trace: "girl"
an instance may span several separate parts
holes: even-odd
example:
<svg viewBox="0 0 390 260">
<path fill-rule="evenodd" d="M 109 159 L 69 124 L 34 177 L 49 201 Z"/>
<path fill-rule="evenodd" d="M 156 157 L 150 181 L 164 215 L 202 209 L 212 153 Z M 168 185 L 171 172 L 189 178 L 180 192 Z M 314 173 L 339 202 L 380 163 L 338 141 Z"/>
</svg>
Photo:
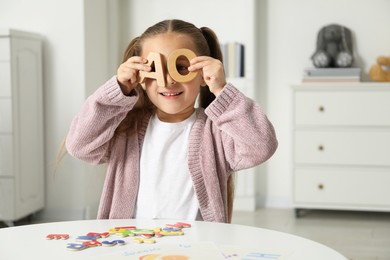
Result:
<svg viewBox="0 0 390 260">
<path fill-rule="evenodd" d="M 245 96 L 231 84 L 227 84 L 224 74 L 220 46 L 216 36 L 213 31 L 205 27 L 199 29 L 192 24 L 179 20 L 166 20 L 151 26 L 140 36 L 131 41 L 125 53 L 123 62 L 117 70 L 117 75 L 113 77 L 89 97 L 79 113 L 72 122 L 66 141 L 67 151 L 73 156 L 93 164 L 108 163 L 108 168 L 98 213 L 98 218 L 157 218 L 227 222 L 231 221 L 233 195 L 232 172 L 258 165 L 270 158 L 277 148 L 277 142 L 273 127 L 256 103 Z M 165 76 L 165 86 L 158 85 L 155 78 L 147 78 L 139 84 L 139 72 L 153 72 L 153 64 L 148 65 L 147 57 L 151 52 L 160 53 L 164 64 L 173 51 L 184 48 L 192 51 L 198 56 L 189 61 L 181 56 L 177 60 L 177 69 L 181 75 L 191 72 L 198 72 L 195 78 L 185 83 L 176 82 L 167 72 Z M 199 108 L 195 105 L 199 93 Z"/>
</svg>

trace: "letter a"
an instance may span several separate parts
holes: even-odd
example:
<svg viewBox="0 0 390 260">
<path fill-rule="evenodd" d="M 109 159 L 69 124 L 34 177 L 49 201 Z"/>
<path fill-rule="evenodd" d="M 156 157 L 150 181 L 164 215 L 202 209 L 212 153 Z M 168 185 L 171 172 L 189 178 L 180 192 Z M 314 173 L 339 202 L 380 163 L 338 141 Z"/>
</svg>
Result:
<svg viewBox="0 0 390 260">
<path fill-rule="evenodd" d="M 165 86 L 165 74 L 164 67 L 162 64 L 162 55 L 159 53 L 154 52 L 150 52 L 148 55 L 147 59 L 148 61 L 147 65 L 151 66 L 153 68 L 154 66 L 154 71 L 149 72 L 143 71 L 139 71 L 140 83 L 144 83 L 145 82 L 145 78 L 149 78 L 156 79 L 158 87 L 159 86 Z"/>
</svg>

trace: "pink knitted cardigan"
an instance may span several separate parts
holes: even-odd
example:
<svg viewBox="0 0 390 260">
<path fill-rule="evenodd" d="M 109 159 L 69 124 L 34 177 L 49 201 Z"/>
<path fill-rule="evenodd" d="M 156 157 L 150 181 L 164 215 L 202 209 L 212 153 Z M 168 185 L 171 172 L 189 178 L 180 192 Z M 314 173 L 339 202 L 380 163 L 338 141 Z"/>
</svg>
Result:
<svg viewBox="0 0 390 260">
<path fill-rule="evenodd" d="M 228 222 L 227 193 L 227 180 L 231 173 L 258 165 L 270 158 L 277 148 L 277 141 L 274 128 L 260 108 L 254 101 L 246 97 L 231 84 L 227 84 L 219 96 L 211 103 L 207 109 L 197 109 L 196 120 L 191 130 L 188 151 L 188 166 L 196 195 L 198 199 L 201 215 L 205 221 Z M 137 101 L 137 96 L 123 96 L 115 77 L 114 76 L 87 99 L 81 110 L 73 120 L 66 141 L 66 146 L 68 153 L 77 158 L 93 164 L 108 163 L 107 173 L 101 197 L 98 215 L 98 219 L 115 218 L 133 218 L 137 197 L 139 183 L 140 155 L 143 141 L 149 118 L 144 118 L 142 126 L 135 126 L 137 134 L 117 137 L 114 143 L 109 147 L 109 143 L 113 136 L 115 130 Z"/>
</svg>

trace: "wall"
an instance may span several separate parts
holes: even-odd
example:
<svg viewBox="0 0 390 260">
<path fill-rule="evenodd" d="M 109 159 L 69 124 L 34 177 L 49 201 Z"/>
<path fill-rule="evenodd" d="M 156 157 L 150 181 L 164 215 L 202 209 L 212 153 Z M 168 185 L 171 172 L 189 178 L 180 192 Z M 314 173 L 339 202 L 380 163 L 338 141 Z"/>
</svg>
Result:
<svg viewBox="0 0 390 260">
<path fill-rule="evenodd" d="M 312 65 L 309 59 L 315 49 L 317 32 L 321 27 L 330 23 L 338 23 L 352 29 L 358 64 L 365 72 L 364 79 L 367 80 L 367 74 L 370 66 L 376 62 L 377 55 L 390 55 L 390 17 L 389 13 L 390 7 L 390 1 L 384 0 L 365 1 L 361 0 L 330 0 L 326 1 L 314 0 L 273 0 L 268 2 L 267 11 L 268 17 L 267 32 L 267 49 L 261 52 L 267 53 L 266 75 L 268 80 L 267 89 L 268 114 L 275 126 L 280 144 L 277 152 L 268 165 L 267 206 L 276 207 L 291 207 L 292 200 L 291 196 L 292 192 L 292 119 L 291 84 L 300 82 L 303 69 Z"/>
</svg>

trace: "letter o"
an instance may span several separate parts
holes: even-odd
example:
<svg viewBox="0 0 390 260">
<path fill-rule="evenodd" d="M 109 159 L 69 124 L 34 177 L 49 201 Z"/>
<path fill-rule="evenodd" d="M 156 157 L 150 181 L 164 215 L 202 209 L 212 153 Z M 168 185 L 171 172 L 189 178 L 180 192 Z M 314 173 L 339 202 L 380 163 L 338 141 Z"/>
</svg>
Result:
<svg viewBox="0 0 390 260">
<path fill-rule="evenodd" d="M 176 64 L 176 60 L 181 56 L 185 56 L 189 61 L 197 56 L 196 55 L 193 51 L 192 51 L 188 49 L 177 49 L 170 54 L 168 58 L 167 65 L 168 72 L 172 79 L 176 81 L 177 82 L 188 82 L 194 79 L 196 76 L 198 72 L 189 72 L 189 73 L 185 75 L 181 75 L 177 70 Z"/>
</svg>

